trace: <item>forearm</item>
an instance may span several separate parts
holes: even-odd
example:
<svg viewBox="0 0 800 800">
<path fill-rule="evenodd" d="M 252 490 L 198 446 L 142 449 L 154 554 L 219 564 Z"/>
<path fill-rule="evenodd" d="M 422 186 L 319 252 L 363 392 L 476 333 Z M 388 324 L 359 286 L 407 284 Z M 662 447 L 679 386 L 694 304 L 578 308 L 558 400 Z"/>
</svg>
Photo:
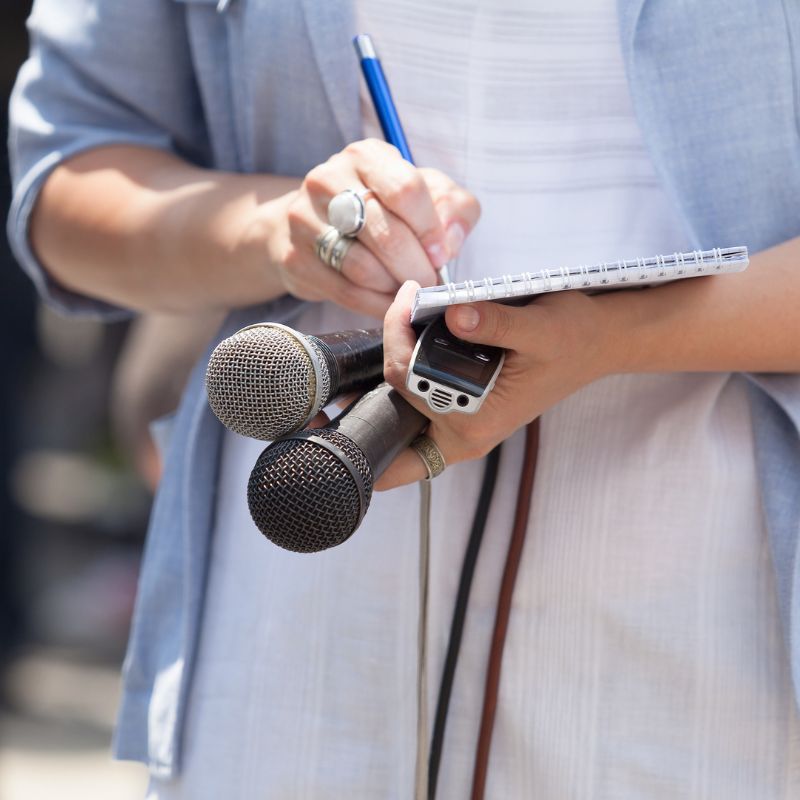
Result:
<svg viewBox="0 0 800 800">
<path fill-rule="evenodd" d="M 615 344 L 610 372 L 712 371 L 800 372 L 800 241 L 799 237 L 757 254 L 743 273 L 679 281 L 639 292 L 619 292 L 604 296 L 601 301 L 609 313 Z"/>
<path fill-rule="evenodd" d="M 426 433 L 437 444 L 448 464 L 482 456 L 499 442 L 577 390 L 598 378 L 621 372 L 728 371 L 800 372 L 800 238 L 755 255 L 744 273 L 679 281 L 640 291 L 620 291 L 588 296 L 578 292 L 551 292 L 522 307 L 486 302 L 453 306 L 446 311 L 447 326 L 456 335 L 468 341 L 506 349 L 506 358 L 495 387 L 476 416 L 431 413 L 424 403 L 406 390 L 405 381 L 416 338 L 408 318 L 418 285 L 410 282 L 400 290 L 384 321 L 385 377 L 395 388 L 432 421 Z M 380 491 L 423 478 L 425 471 L 418 456 L 410 450 L 400 455 L 375 485 Z"/>
<path fill-rule="evenodd" d="M 171 154 L 157 150 L 127 146 L 115 146 L 89 151 L 61 164 L 48 179 L 37 202 L 31 221 L 31 244 L 48 271 L 65 286 L 76 291 L 134 309 L 176 311 L 243 306 L 274 298 L 286 292 L 275 268 L 270 264 L 265 244 L 272 225 L 283 216 L 270 211 L 300 185 L 300 179 L 266 175 L 243 175 L 200 169 Z"/>
</svg>

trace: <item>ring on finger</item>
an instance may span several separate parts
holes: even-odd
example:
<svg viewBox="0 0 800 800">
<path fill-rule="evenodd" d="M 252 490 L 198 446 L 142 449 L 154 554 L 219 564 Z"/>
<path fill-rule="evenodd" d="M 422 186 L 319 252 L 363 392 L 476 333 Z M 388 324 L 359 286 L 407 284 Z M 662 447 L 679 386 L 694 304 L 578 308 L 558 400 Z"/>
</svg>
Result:
<svg viewBox="0 0 800 800">
<path fill-rule="evenodd" d="M 365 202 L 368 197 L 375 194 L 369 189 L 345 189 L 332 198 L 328 206 L 328 220 L 343 236 L 356 237 L 364 227 L 366 220 L 366 207 Z"/>
<path fill-rule="evenodd" d="M 341 238 L 341 234 L 334 226 L 330 226 L 315 238 L 315 252 L 318 258 L 329 267 L 330 265 L 330 254 L 334 244 Z"/>
<path fill-rule="evenodd" d="M 446 463 L 443 455 L 435 443 L 429 436 L 422 434 L 414 439 L 410 445 L 420 457 L 429 475 L 424 479 L 429 481 L 438 476 L 446 469 Z"/>
<path fill-rule="evenodd" d="M 331 248 L 329 260 L 327 262 L 336 272 L 341 273 L 343 261 L 355 240 L 350 237 L 340 236 L 334 243 Z"/>
<path fill-rule="evenodd" d="M 332 225 L 316 238 L 315 243 L 315 251 L 318 258 L 327 266 L 332 267 L 336 272 L 341 272 L 343 261 L 350 247 L 352 246 L 354 239 L 344 236 L 335 228 Z"/>
</svg>

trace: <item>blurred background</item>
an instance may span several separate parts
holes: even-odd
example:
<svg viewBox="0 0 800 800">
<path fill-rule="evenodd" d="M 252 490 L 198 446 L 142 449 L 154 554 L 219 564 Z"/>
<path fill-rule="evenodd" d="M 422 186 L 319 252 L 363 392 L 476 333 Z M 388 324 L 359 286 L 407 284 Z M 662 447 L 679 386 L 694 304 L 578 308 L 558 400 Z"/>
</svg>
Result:
<svg viewBox="0 0 800 800">
<path fill-rule="evenodd" d="M 146 782 L 144 767 L 111 762 L 109 749 L 119 689 L 119 674 L 134 598 L 139 562 L 153 489 L 159 479 L 159 461 L 147 428 L 150 421 L 173 410 L 188 372 L 217 324 L 217 319 L 152 317 L 110 325 L 61 317 L 39 304 L 27 279 L 16 265 L 3 235 L 0 239 L 0 800 L 143 799 Z M 17 70 L 27 55 L 25 24 L 31 0 L 2 0 L 0 7 L 0 128 L 6 143 L 8 100 Z M 5 221 L 11 194 L 5 145 L 0 156 L 0 217 Z"/>
</svg>

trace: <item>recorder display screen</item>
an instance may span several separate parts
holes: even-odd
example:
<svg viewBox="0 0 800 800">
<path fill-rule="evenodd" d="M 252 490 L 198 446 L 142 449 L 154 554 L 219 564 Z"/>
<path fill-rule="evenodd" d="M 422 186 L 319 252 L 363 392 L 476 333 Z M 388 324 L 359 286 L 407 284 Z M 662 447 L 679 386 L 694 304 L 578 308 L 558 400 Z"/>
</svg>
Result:
<svg viewBox="0 0 800 800">
<path fill-rule="evenodd" d="M 489 383 L 496 369 L 502 352 L 499 348 L 469 343 L 457 338 L 450 333 L 442 319 L 433 323 L 425 333 L 413 367 L 414 373 L 440 383 L 446 384 L 477 397 L 481 396 Z"/>
</svg>

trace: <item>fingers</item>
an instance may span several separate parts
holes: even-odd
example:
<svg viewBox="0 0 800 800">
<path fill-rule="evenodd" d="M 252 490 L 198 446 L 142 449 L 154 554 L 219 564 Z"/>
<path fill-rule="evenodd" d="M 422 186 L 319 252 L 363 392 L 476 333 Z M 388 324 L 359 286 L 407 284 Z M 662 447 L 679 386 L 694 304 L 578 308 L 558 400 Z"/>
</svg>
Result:
<svg viewBox="0 0 800 800">
<path fill-rule="evenodd" d="M 359 237 L 399 282 L 409 278 L 425 286 L 434 284 L 437 277 L 428 264 L 438 269 L 457 256 L 467 236 L 480 218 L 480 204 L 475 197 L 438 170 L 416 169 L 406 162 L 393 159 L 382 162 L 379 172 L 373 165 L 361 172 L 362 179 L 370 185 L 375 195 L 372 203 L 367 202 L 365 229 Z"/>
<path fill-rule="evenodd" d="M 382 292 L 356 284 L 318 260 L 315 254 L 290 248 L 288 253 L 283 256 L 283 281 L 287 291 L 294 296 L 314 302 L 318 302 L 327 300 L 354 312 L 367 314 L 378 319 L 382 318 L 391 304 L 394 297 L 392 291 Z M 350 258 L 349 251 L 345 260 Z"/>
<path fill-rule="evenodd" d="M 357 170 L 362 182 L 376 194 L 383 206 L 405 224 L 418 241 L 431 267 L 438 268 L 445 262 L 445 230 L 437 214 L 429 188 L 420 170 L 400 157 L 398 151 L 392 146 L 374 139 L 369 139 L 349 145 L 346 149 L 355 156 Z"/>
<path fill-rule="evenodd" d="M 414 449 L 408 448 L 397 456 L 392 463 L 374 484 L 374 490 L 379 491 L 384 491 L 425 479 L 428 475 L 427 470 L 420 457 Z"/>
<path fill-rule="evenodd" d="M 392 296 L 396 293 L 401 281 L 385 267 L 377 257 L 365 245 L 358 241 L 354 241 L 342 262 L 341 275 L 352 283 L 374 291 Z"/>
<path fill-rule="evenodd" d="M 319 295 L 319 282 L 331 285 L 331 276 L 337 276 L 336 270 L 321 262 L 316 251 L 317 238 L 330 228 L 318 202 L 307 194 L 299 193 L 290 204 L 287 213 L 289 243 L 282 259 L 288 281 L 287 290 L 303 299 L 334 299 Z M 353 239 L 341 265 L 341 277 L 347 282 L 375 292 L 394 296 L 401 282 L 391 275 L 378 258 L 358 240 Z"/>
<path fill-rule="evenodd" d="M 392 277 L 395 281 L 395 291 L 405 279 L 414 280 L 420 284 L 428 286 L 436 283 L 436 271 L 417 234 L 408 224 L 377 199 L 369 199 L 365 205 L 366 213 L 365 225 L 358 238 Z M 432 201 L 428 195 L 431 215 L 435 217 Z"/>
<path fill-rule="evenodd" d="M 360 395 L 357 393 L 349 393 L 334 398 L 324 409 L 320 410 L 314 418 L 310 421 L 306 427 L 310 429 L 322 428 L 328 426 L 334 418 L 340 415 L 349 406 L 359 399 Z"/>
<path fill-rule="evenodd" d="M 356 286 L 340 276 L 335 276 L 337 280 L 330 293 L 325 293 L 321 299 L 329 300 L 344 308 L 354 312 L 366 314 L 376 319 L 381 319 L 391 305 L 393 298 L 391 294 L 385 294 L 376 292 Z"/>
<path fill-rule="evenodd" d="M 310 429 L 315 429 L 324 427 L 328 425 L 331 421 L 328 415 L 324 411 L 320 411 L 307 425 L 306 427 Z"/>
<path fill-rule="evenodd" d="M 412 281 L 407 281 L 401 288 L 384 318 L 384 378 L 403 395 L 405 399 L 422 413 L 430 416 L 431 413 L 424 401 L 406 391 L 405 384 L 409 364 L 416 342 L 416 335 L 410 323 L 410 311 L 419 285 Z M 417 452 L 409 448 L 399 455 L 376 482 L 375 488 L 378 492 L 427 478 L 428 472 Z M 433 439 L 435 434 L 432 430 L 428 433 Z"/>
<path fill-rule="evenodd" d="M 342 263 L 341 273 L 321 262 L 316 253 L 316 237 L 327 228 L 312 212 L 308 203 L 300 196 L 288 211 L 288 239 L 278 257 L 283 281 L 286 291 L 299 298 L 315 302 L 328 300 L 350 310 L 379 318 L 383 316 L 391 303 L 397 289 L 398 283 L 363 245 L 356 241 L 352 243 Z"/>
<path fill-rule="evenodd" d="M 537 324 L 537 316 L 543 316 L 542 309 L 537 309 L 534 303 L 523 307 L 515 307 L 492 302 L 456 305 L 447 309 L 445 319 L 448 328 L 454 335 L 467 341 L 497 346 L 508 350 L 524 350 L 529 348 L 536 335 Z"/>
<path fill-rule="evenodd" d="M 424 401 L 406 390 L 406 379 L 417 336 L 410 323 L 410 312 L 418 285 L 410 280 L 402 286 L 384 319 L 384 377 L 412 405 L 431 420 L 426 435 L 432 439 L 449 465 L 481 457 L 520 424 L 516 419 L 520 413 L 508 414 L 493 408 L 498 397 L 490 397 L 477 415 L 448 414 L 442 415 L 432 412 Z M 400 454 L 376 483 L 375 488 L 380 491 L 389 489 L 427 477 L 427 470 L 416 450 L 407 450 Z M 519 312 L 523 310 L 497 306 L 501 311 L 495 316 L 491 315 L 494 308 L 483 314 L 483 327 L 479 324 L 469 332 L 477 342 L 476 334 L 483 343 L 492 337 L 501 346 L 509 346 L 509 342 L 516 342 L 517 319 L 507 320 L 502 311 Z M 525 404 L 525 393 L 517 393 L 508 401 Z M 486 306 L 497 305 L 483 302 L 480 314 Z M 465 307 L 455 307 L 449 310 L 454 312 Z"/>
<path fill-rule="evenodd" d="M 481 208 L 476 197 L 458 185 L 448 177 L 437 170 L 422 168 L 420 170 L 432 194 L 437 214 L 445 229 L 445 243 L 448 261 L 457 256 L 468 234 L 475 226 L 480 218 Z"/>
<path fill-rule="evenodd" d="M 405 394 L 405 382 L 409 364 L 416 342 L 416 335 L 410 323 L 410 312 L 419 284 L 408 280 L 400 289 L 384 318 L 384 376 L 387 382 L 400 392 Z"/>
<path fill-rule="evenodd" d="M 388 301 L 405 280 L 410 279 L 421 285 L 434 285 L 438 279 L 436 270 L 455 256 L 481 213 L 477 199 L 437 170 L 422 170 L 403 160 L 396 148 L 378 140 L 365 140 L 352 144 L 309 172 L 288 205 L 288 240 L 285 247 L 279 243 L 271 246 L 287 291 L 305 300 L 331 300 L 347 308 L 372 314 L 385 311 L 390 305 Z M 344 255 L 341 244 L 333 251 L 339 272 L 321 261 L 315 249 L 316 240 L 328 227 L 328 205 L 333 197 L 345 189 L 358 190 L 366 186 L 370 190 L 364 197 L 364 225 Z"/>
</svg>

